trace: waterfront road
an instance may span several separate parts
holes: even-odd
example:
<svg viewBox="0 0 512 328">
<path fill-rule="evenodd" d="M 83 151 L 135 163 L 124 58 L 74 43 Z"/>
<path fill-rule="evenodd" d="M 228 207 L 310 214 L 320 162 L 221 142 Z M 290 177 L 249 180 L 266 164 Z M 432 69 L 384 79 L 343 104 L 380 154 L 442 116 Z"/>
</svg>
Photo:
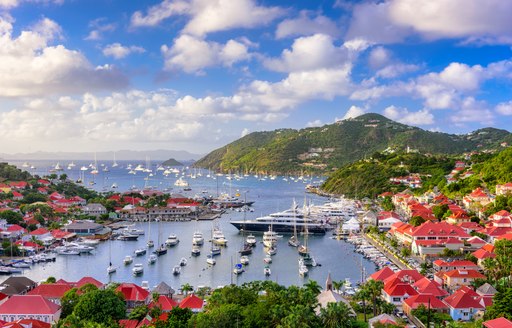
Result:
<svg viewBox="0 0 512 328">
<path fill-rule="evenodd" d="M 369 235 L 363 233 L 364 238 L 371 244 L 384 254 L 385 256 L 402 270 L 407 269 L 411 269 L 392 253 Z"/>
</svg>

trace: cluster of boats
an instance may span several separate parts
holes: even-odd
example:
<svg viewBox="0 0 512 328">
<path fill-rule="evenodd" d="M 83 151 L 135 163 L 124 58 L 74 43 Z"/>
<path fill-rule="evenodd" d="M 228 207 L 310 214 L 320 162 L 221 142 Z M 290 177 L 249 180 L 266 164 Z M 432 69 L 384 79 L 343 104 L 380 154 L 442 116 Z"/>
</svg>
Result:
<svg viewBox="0 0 512 328">
<path fill-rule="evenodd" d="M 364 258 L 368 259 L 375 263 L 378 270 L 379 270 L 386 266 L 390 268 L 395 272 L 400 269 L 383 254 L 383 253 L 368 242 L 362 237 L 357 235 L 354 235 L 347 238 L 347 242 L 355 245 L 355 252 L 362 254 Z"/>
</svg>

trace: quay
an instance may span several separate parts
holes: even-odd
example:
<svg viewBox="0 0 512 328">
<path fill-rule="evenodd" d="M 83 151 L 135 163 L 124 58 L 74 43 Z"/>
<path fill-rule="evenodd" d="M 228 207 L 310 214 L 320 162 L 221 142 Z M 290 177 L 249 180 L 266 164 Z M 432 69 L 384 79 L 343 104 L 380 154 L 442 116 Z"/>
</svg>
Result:
<svg viewBox="0 0 512 328">
<path fill-rule="evenodd" d="M 369 243 L 377 249 L 383 254 L 401 270 L 406 270 L 411 268 L 409 267 L 405 264 L 397 257 L 386 248 L 384 247 L 371 236 L 365 233 L 362 234 L 362 235 L 368 243 Z"/>
</svg>

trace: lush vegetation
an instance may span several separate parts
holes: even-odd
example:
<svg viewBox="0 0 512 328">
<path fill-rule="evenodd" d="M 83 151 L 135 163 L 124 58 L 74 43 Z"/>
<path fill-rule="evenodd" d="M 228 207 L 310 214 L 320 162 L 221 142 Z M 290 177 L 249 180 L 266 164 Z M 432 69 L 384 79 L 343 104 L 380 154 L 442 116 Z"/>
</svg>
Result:
<svg viewBox="0 0 512 328">
<path fill-rule="evenodd" d="M 367 197 L 374 198 L 386 191 L 398 192 L 408 188 L 404 185 L 400 184 L 392 184 L 389 179 L 393 177 L 405 176 L 411 173 L 419 173 L 423 182 L 423 186 L 418 191 L 428 190 L 439 181 L 444 180 L 444 175 L 448 173 L 453 167 L 455 160 L 451 158 L 443 156 L 428 156 L 417 153 L 395 153 L 386 155 L 381 153 L 376 153 L 369 159 L 359 161 L 355 163 L 344 166 L 331 175 L 326 181 L 322 187 L 326 192 L 338 194 L 343 194 L 348 197 L 353 197 L 360 198 Z"/>
<path fill-rule="evenodd" d="M 308 128 L 299 130 L 283 129 L 267 132 L 254 132 L 212 152 L 198 161 L 195 166 L 230 172 L 228 171 L 286 173 L 311 172 L 318 171 L 329 172 L 346 164 L 368 157 L 372 154 L 390 148 L 403 150 L 408 147 L 418 150 L 422 153 L 447 154 L 460 154 L 466 151 L 489 148 L 498 148 L 500 143 L 511 138 L 508 131 L 490 128 L 479 130 L 467 135 L 452 135 L 427 131 L 395 122 L 377 114 L 366 114 L 354 119 L 350 119 L 315 128 Z"/>
<path fill-rule="evenodd" d="M 0 181 L 25 181 L 30 180 L 31 176 L 28 172 L 19 170 L 19 169 L 12 165 L 8 165 L 10 164 L 4 162 L 0 163 Z"/>
</svg>

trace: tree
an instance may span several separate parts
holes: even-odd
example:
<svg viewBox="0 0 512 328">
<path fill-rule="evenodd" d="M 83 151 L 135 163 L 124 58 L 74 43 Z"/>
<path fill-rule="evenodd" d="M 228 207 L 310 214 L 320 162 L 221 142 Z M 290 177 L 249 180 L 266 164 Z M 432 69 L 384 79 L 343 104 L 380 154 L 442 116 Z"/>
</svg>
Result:
<svg viewBox="0 0 512 328">
<path fill-rule="evenodd" d="M 353 326 L 354 319 L 349 315 L 351 315 L 350 310 L 347 305 L 342 302 L 328 303 L 326 308 L 321 308 L 320 313 L 320 318 L 323 327 L 330 328 L 349 328 Z"/>
<path fill-rule="evenodd" d="M 382 290 L 384 286 L 384 284 L 382 281 L 378 280 L 370 279 L 372 280 L 368 280 L 365 284 L 363 284 L 361 288 L 366 289 L 371 300 L 372 300 L 373 308 L 373 315 L 376 316 L 377 314 L 378 307 L 377 306 L 377 300 L 380 296 L 382 294 Z"/>
<path fill-rule="evenodd" d="M 441 220 L 442 219 L 444 214 L 449 210 L 449 206 L 447 204 L 443 204 L 441 205 L 437 205 L 432 208 L 432 211 L 435 217 L 439 220 Z"/>
<path fill-rule="evenodd" d="M 308 280 L 308 281 L 304 286 L 308 291 L 312 292 L 315 296 L 319 294 L 322 289 L 321 287 L 316 280 Z"/>
<path fill-rule="evenodd" d="M 128 319 L 134 319 L 138 321 L 142 320 L 148 313 L 149 310 L 147 305 L 144 304 L 136 307 L 131 311 L 128 317 Z"/>
<path fill-rule="evenodd" d="M 157 321 L 154 328 L 184 328 L 188 327 L 188 323 L 191 318 L 193 313 L 190 309 L 186 308 L 183 309 L 178 307 L 174 307 L 168 314 L 167 321 Z"/>
<path fill-rule="evenodd" d="M 188 295 L 188 291 L 189 292 L 193 291 L 193 286 L 187 283 L 186 283 L 181 286 L 181 290 L 186 294 L 184 295 Z"/>
<path fill-rule="evenodd" d="M 395 208 L 394 204 L 392 202 L 391 197 L 387 196 L 382 200 L 381 205 L 383 209 L 383 210 L 388 211 L 393 211 Z"/>
<path fill-rule="evenodd" d="M 125 314 L 125 304 L 123 296 L 110 289 L 102 290 L 96 289 L 80 296 L 79 300 L 74 309 L 73 314 L 82 319 L 92 321 L 98 323 L 108 324 L 114 321 L 124 318 Z"/>
<path fill-rule="evenodd" d="M 20 213 L 12 211 L 13 210 L 8 210 L 0 212 L 0 219 L 2 219 L 6 220 L 8 224 L 18 224 L 23 221 L 23 217 Z"/>
<path fill-rule="evenodd" d="M 77 293 L 78 289 L 77 288 L 73 288 L 69 290 L 63 295 L 63 296 L 61 300 L 61 305 L 62 309 L 61 314 L 61 319 L 63 319 L 70 315 L 73 311 L 75 307 L 79 300 L 79 294 Z"/>
<path fill-rule="evenodd" d="M 363 302 L 362 303 L 362 308 L 364 317 L 364 321 L 367 322 L 366 302 L 370 300 L 371 298 L 369 297 L 371 297 L 367 288 L 361 288 L 355 293 L 354 298 L 355 300 Z"/>
<path fill-rule="evenodd" d="M 411 249 L 407 247 L 403 247 L 401 250 L 401 254 L 403 257 L 407 257 L 411 255 Z"/>
<path fill-rule="evenodd" d="M 56 283 L 56 278 L 52 276 L 49 276 L 45 282 L 47 284 L 52 284 Z"/>
<path fill-rule="evenodd" d="M 498 292 L 494 295 L 493 300 L 493 304 L 489 307 L 488 307 L 484 316 L 484 319 L 487 320 L 493 319 L 501 317 L 505 317 L 508 319 L 512 320 L 512 288 L 510 287 L 502 291 L 498 290 Z"/>
<path fill-rule="evenodd" d="M 422 217 L 420 216 L 414 216 L 410 219 L 409 224 L 410 224 L 415 227 L 419 226 L 425 222 L 427 221 Z"/>
</svg>

